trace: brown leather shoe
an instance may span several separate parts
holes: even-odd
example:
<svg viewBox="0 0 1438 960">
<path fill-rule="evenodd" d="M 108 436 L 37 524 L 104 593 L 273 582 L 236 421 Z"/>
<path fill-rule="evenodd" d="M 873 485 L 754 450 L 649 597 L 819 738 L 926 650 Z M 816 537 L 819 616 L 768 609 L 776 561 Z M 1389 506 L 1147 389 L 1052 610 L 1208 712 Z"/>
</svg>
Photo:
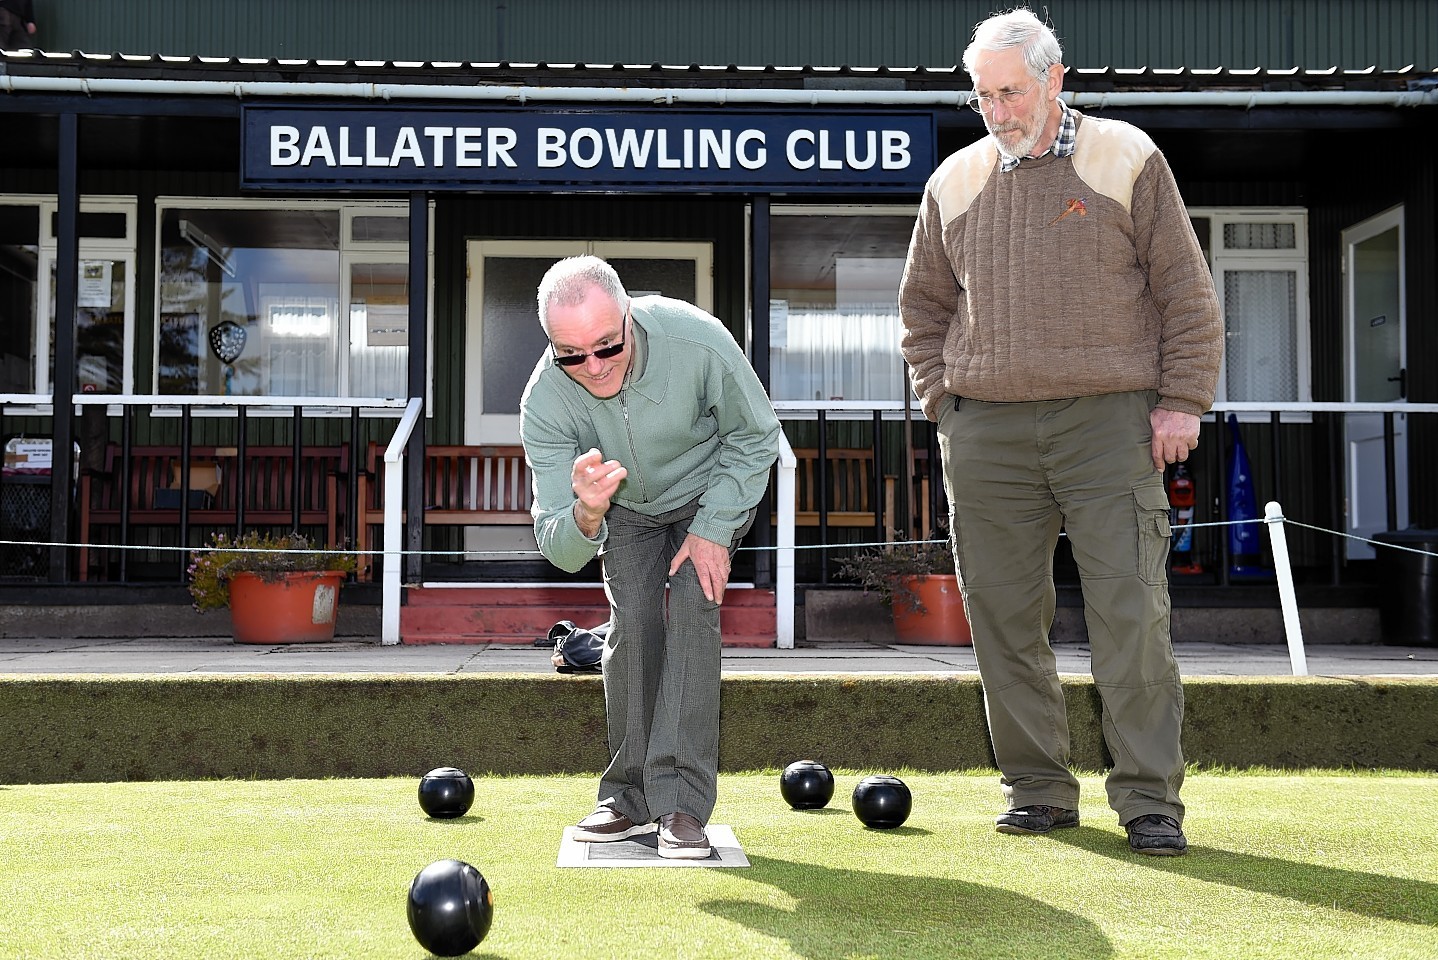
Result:
<svg viewBox="0 0 1438 960">
<path fill-rule="evenodd" d="M 697 818 L 685 813 L 672 813 L 660 817 L 657 851 L 661 858 L 672 859 L 704 859 L 710 857 L 712 850 L 704 826 Z"/>
<path fill-rule="evenodd" d="M 651 833 L 658 829 L 654 823 L 637 824 L 630 818 L 609 805 L 601 804 L 592 813 L 581 820 L 574 829 L 572 835 L 575 840 L 586 842 L 610 842 L 624 840 L 633 836 Z"/>
</svg>

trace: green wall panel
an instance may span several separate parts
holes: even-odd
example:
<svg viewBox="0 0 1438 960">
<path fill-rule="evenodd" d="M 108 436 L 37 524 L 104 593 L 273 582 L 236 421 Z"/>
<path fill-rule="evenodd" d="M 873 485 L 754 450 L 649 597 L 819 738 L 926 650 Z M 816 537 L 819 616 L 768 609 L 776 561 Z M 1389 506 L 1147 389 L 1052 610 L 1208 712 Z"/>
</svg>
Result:
<svg viewBox="0 0 1438 960">
<path fill-rule="evenodd" d="M 439 0 L 397 4 L 389 0 L 291 0 L 282 4 L 250 4 L 204 0 L 140 0 L 122 4 L 36 0 L 40 45 L 49 50 L 247 57 L 495 61 L 611 64 L 951 65 L 957 62 L 974 24 L 1000 5 L 970 0 L 721 0 L 701 3 L 648 0 Z M 1034 8 L 1047 10 L 1075 66 L 1246 67 L 1438 67 L 1438 4 L 1423 0 L 1055 0 Z"/>
</svg>

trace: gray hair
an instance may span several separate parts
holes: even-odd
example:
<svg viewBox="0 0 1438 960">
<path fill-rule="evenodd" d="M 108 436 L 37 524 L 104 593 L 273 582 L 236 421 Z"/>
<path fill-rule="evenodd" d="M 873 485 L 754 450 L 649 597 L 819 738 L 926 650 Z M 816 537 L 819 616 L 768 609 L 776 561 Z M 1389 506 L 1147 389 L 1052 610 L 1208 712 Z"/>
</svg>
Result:
<svg viewBox="0 0 1438 960">
<path fill-rule="evenodd" d="M 566 258 L 555 263 L 547 270 L 538 287 L 537 296 L 539 320 L 545 332 L 549 331 L 548 314 L 550 306 L 576 306 L 586 299 L 590 290 L 596 287 L 620 307 L 621 311 L 627 310 L 629 297 L 617 273 L 612 266 L 602 259 L 591 254 Z"/>
<path fill-rule="evenodd" d="M 1024 62 L 1034 78 L 1044 80 L 1049 67 L 1062 62 L 1062 48 L 1052 29 L 1025 7 L 1019 7 L 1006 13 L 997 14 L 979 23 L 975 28 L 972 41 L 964 51 L 962 59 L 964 69 L 972 78 L 975 74 L 979 52 L 983 50 L 995 51 L 1022 46 Z"/>
</svg>

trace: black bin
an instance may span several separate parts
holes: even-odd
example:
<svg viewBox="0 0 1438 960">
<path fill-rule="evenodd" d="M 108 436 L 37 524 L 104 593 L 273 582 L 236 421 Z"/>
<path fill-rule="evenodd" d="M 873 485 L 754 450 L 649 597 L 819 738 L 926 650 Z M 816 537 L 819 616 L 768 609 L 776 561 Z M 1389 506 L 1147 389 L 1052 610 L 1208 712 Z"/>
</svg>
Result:
<svg viewBox="0 0 1438 960">
<path fill-rule="evenodd" d="M 49 566 L 48 548 L 38 544 L 50 540 L 50 513 L 51 479 L 48 471 L 40 475 L 5 470 L 0 478 L 0 540 L 9 541 L 0 545 L 0 576 L 42 577 L 48 574 Z"/>
<path fill-rule="evenodd" d="M 1410 528 L 1402 531 L 1387 531 L 1375 534 L 1373 538 L 1378 544 L 1390 544 L 1409 549 L 1375 548 L 1381 586 L 1380 607 L 1381 628 L 1385 642 L 1399 645 L 1438 646 L 1438 530 Z"/>
</svg>

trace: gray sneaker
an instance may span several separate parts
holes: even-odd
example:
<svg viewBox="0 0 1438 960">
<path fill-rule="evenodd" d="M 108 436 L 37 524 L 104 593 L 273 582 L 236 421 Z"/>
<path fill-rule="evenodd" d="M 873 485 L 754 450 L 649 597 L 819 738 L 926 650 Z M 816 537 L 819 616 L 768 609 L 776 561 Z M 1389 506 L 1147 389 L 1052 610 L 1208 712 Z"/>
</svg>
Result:
<svg viewBox="0 0 1438 960">
<path fill-rule="evenodd" d="M 1166 815 L 1151 814 L 1138 817 L 1125 825 L 1131 851 L 1140 854 L 1162 856 L 1178 856 L 1186 853 L 1187 841 L 1177 820 Z"/>
<path fill-rule="evenodd" d="M 1046 805 L 1032 805 L 1007 811 L 996 819 L 996 830 L 1001 833 L 1021 835 L 1045 834 L 1054 829 L 1077 827 L 1079 823 L 1079 811 Z"/>
</svg>

